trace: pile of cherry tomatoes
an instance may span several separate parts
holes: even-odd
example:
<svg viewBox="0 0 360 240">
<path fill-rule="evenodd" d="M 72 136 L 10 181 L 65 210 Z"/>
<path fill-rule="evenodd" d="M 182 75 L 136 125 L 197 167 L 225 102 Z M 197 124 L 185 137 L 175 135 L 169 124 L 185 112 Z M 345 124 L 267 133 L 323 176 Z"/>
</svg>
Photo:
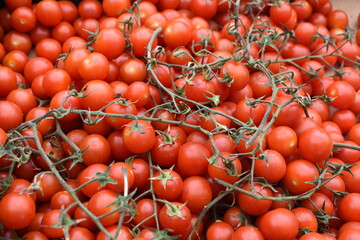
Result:
<svg viewBox="0 0 360 240">
<path fill-rule="evenodd" d="M 349 28 L 349 20 L 345 11 L 333 9 L 331 0 L 83 0 L 76 3 L 64 0 L 5 0 L 0 17 L 0 239 L 44 240 L 49 239 L 92 240 L 162 239 L 255 240 L 341 240 L 360 239 L 360 124 L 357 119 L 360 112 L 360 75 L 358 71 L 360 54 L 360 32 Z"/>
</svg>

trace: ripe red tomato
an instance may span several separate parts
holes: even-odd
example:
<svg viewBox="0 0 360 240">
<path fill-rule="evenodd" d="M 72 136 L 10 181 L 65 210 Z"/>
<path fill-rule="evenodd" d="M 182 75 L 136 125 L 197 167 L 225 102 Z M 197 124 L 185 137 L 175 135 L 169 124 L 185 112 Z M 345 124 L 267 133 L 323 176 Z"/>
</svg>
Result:
<svg viewBox="0 0 360 240">
<path fill-rule="evenodd" d="M 331 98 L 332 98 L 331 105 L 339 109 L 347 109 L 351 107 L 353 105 L 355 101 L 355 97 L 356 93 L 354 89 L 351 84 L 345 81 L 334 81 L 326 90 L 326 95 Z"/>
<path fill-rule="evenodd" d="M 153 185 L 154 191 L 158 198 L 164 199 L 168 201 L 173 201 L 177 199 L 179 197 L 183 190 L 183 181 L 181 177 L 176 171 L 167 169 L 163 169 L 163 170 L 157 172 L 154 176 L 153 181 Z"/>
<path fill-rule="evenodd" d="M 146 66 L 144 62 L 139 59 L 135 58 L 134 59 L 130 59 L 121 64 L 119 71 L 119 75 L 121 80 L 125 83 L 130 84 L 136 81 L 145 81 L 148 74 L 146 70 Z M 162 70 L 159 69 L 163 69 L 164 65 L 159 65 L 155 67 L 154 66 L 154 71 L 158 78 L 159 78 L 160 82 L 162 82 L 158 76 L 158 72 Z"/>
<path fill-rule="evenodd" d="M 264 240 L 264 236 L 263 235 L 258 228 L 251 226 L 243 226 L 234 231 L 232 238 L 234 240 L 244 240 L 248 239 L 259 240 Z"/>
<path fill-rule="evenodd" d="M 231 226 L 227 222 L 218 222 L 213 223 L 207 228 L 206 233 L 206 238 L 209 240 L 231 239 L 232 239 L 234 231 Z"/>
<path fill-rule="evenodd" d="M 42 219 L 41 223 L 42 227 L 41 230 L 47 237 L 52 238 L 59 238 L 64 236 L 64 228 L 62 227 L 53 227 L 54 225 L 58 225 L 60 220 L 59 217 L 70 219 L 70 216 L 66 213 L 62 213 L 60 209 L 56 209 L 45 213 Z M 71 225 L 70 228 L 71 230 Z"/>
<path fill-rule="evenodd" d="M 83 107 L 80 102 L 80 98 L 73 96 L 67 97 L 70 93 L 72 91 L 68 90 L 62 90 L 54 95 L 50 102 L 50 105 L 51 109 L 58 109 L 61 107 L 65 109 L 76 109 L 78 110 L 83 108 Z M 62 120 L 66 121 L 70 121 L 75 119 L 80 116 L 79 115 L 75 113 L 68 113 L 67 115 L 61 118 Z"/>
<path fill-rule="evenodd" d="M 153 203 L 155 202 L 151 199 L 144 198 L 136 202 L 136 213 L 134 217 L 134 223 L 136 224 L 140 224 L 141 227 L 145 227 L 152 228 L 156 227 L 156 218 L 159 213 L 160 209 L 160 207 L 158 203 Z M 155 210 L 154 205 L 155 207 L 156 205 L 156 213 Z"/>
<path fill-rule="evenodd" d="M 104 0 L 102 3 L 103 10 L 106 15 L 110 17 L 118 17 L 122 12 L 126 12 L 130 7 L 130 0 L 119 0 L 121 1 L 115 0 Z"/>
<path fill-rule="evenodd" d="M 0 97 L 6 97 L 11 91 L 16 89 L 17 87 L 17 83 L 16 76 L 14 72 L 11 68 L 4 66 L 0 66 L 0 75 L 1 79 L 0 84 Z"/>
<path fill-rule="evenodd" d="M 105 227 L 110 226 L 117 223 L 118 219 L 119 221 L 120 212 L 116 211 L 113 210 L 117 208 L 117 206 L 113 205 L 117 199 L 117 193 L 111 190 L 105 189 L 99 191 L 92 196 L 89 201 L 88 205 L 88 209 L 96 216 L 100 216 L 106 214 L 108 215 L 100 219 L 101 225 L 102 223 Z"/>
<path fill-rule="evenodd" d="M 332 200 L 322 193 L 316 192 L 311 195 L 309 199 L 302 200 L 301 202 L 301 206 L 311 210 L 311 211 L 316 212 L 320 211 L 320 209 L 324 211 L 330 216 L 332 216 L 334 212 L 334 205 L 332 201 Z"/>
<path fill-rule="evenodd" d="M 252 197 L 245 193 L 240 192 L 237 199 L 239 204 L 240 209 L 246 213 L 252 216 L 259 216 L 265 213 L 270 209 L 272 202 L 273 201 L 264 199 L 258 200 Z M 261 183 L 255 182 L 254 181 L 253 187 L 250 182 L 246 182 L 242 187 L 243 190 L 255 195 L 258 195 L 270 197 L 274 196 L 272 190 L 268 187 L 263 186 Z"/>
<path fill-rule="evenodd" d="M 130 231 L 128 227 L 124 226 L 121 226 L 116 239 L 119 240 L 129 240 L 133 239 L 133 236 Z M 112 225 L 110 226 L 105 229 L 109 232 L 111 236 L 115 238 L 115 237 L 117 233 L 117 225 Z M 108 239 L 106 235 L 103 232 L 99 231 L 99 232 L 96 239 L 99 240 L 106 240 Z"/>
<path fill-rule="evenodd" d="M 290 18 L 291 16 L 291 12 L 292 8 L 291 7 L 288 3 L 284 2 L 281 2 L 277 5 L 275 5 L 270 8 L 270 16 L 275 22 L 279 23 L 283 23 L 287 22 Z"/>
<path fill-rule="evenodd" d="M 44 76 L 43 81 L 43 86 L 44 90 L 49 97 L 54 97 L 59 91 L 70 89 L 71 83 L 72 85 L 72 80 L 70 76 L 65 70 L 61 69 L 52 69 L 47 72 Z"/>
<path fill-rule="evenodd" d="M 254 101 L 255 100 L 251 98 L 249 99 L 242 99 L 237 105 L 235 112 L 235 117 L 239 120 L 244 123 L 251 121 L 257 126 L 260 125 L 261 122 L 264 116 L 266 109 L 265 105 L 260 103 L 256 104 L 248 104 Z"/>
<path fill-rule="evenodd" d="M 98 110 L 108 104 L 114 99 L 115 95 L 114 89 L 112 88 L 110 84 L 104 81 L 98 80 L 93 80 L 88 82 L 84 85 L 82 89 L 84 92 L 84 97 L 80 98 L 79 100 L 82 106 L 86 109 L 94 110 Z"/>
<path fill-rule="evenodd" d="M 123 139 L 125 147 L 131 152 L 134 153 L 141 154 L 139 153 L 144 153 L 152 149 L 155 143 L 155 133 L 153 127 L 147 122 L 143 120 L 133 120 L 126 126 L 125 127 L 123 131 Z"/>
<path fill-rule="evenodd" d="M 28 112 L 35 108 L 37 104 L 37 101 L 34 95 L 30 89 L 23 89 L 19 88 L 12 91 L 7 95 L 6 100 L 10 102 L 14 103 L 21 108 L 21 109 L 24 114 L 24 115 L 29 113 Z"/>
<path fill-rule="evenodd" d="M 360 194 L 358 193 L 350 193 L 341 199 L 339 204 L 338 205 L 338 212 L 340 219 L 346 222 L 353 221 L 359 221 L 360 216 L 359 211 L 360 213 L 360 205 L 358 204 L 360 199 Z"/>
<path fill-rule="evenodd" d="M 78 177 L 78 181 L 80 185 L 86 184 L 88 182 L 92 180 L 90 179 L 96 178 L 98 174 L 104 173 L 107 169 L 107 166 L 103 164 L 92 164 L 86 168 L 80 173 Z M 89 183 L 85 186 L 81 188 L 81 190 L 86 196 L 90 197 L 92 196 L 101 189 L 101 186 L 99 182 L 94 181 L 90 183 Z"/>
<path fill-rule="evenodd" d="M 304 159 L 308 160 L 312 162 L 317 162 L 322 161 L 329 157 L 332 152 L 333 145 L 330 137 L 328 133 L 324 130 L 320 128 L 312 128 L 305 131 L 300 135 L 299 140 L 298 146 L 300 152 L 304 158 Z"/>
<path fill-rule="evenodd" d="M 70 235 L 70 239 L 78 239 L 91 240 L 95 240 L 95 236 L 94 235 L 91 231 L 86 228 L 82 227 L 74 227 L 70 230 L 69 237 Z"/>
<path fill-rule="evenodd" d="M 8 194 L 4 196 L 0 202 L 0 219 L 2 223 L 6 228 L 15 230 L 24 228 L 30 225 L 35 215 L 35 202 L 31 197 L 26 194 L 23 194 L 14 192 Z"/>
<path fill-rule="evenodd" d="M 232 79 L 231 88 L 233 90 L 240 90 L 244 88 L 249 82 L 250 78 L 250 75 L 248 70 L 243 63 L 240 62 L 228 61 L 223 66 L 221 70 L 220 75 L 223 79 L 225 77 L 229 77 Z"/>
<path fill-rule="evenodd" d="M 126 115 L 127 114 L 132 115 L 136 115 L 137 113 L 137 108 L 134 103 L 128 100 L 120 98 L 114 99 L 115 102 L 109 106 L 105 108 L 105 112 L 107 113 L 114 114 L 122 114 Z M 130 118 L 110 117 L 105 117 L 106 122 L 111 126 L 116 129 L 120 129 L 131 121 L 131 119 Z"/>
<path fill-rule="evenodd" d="M 207 80 L 201 75 L 196 75 L 190 82 L 186 84 L 185 91 L 186 96 L 191 100 L 201 103 L 211 102 L 210 101 L 210 99 L 215 92 L 215 87 L 212 81 L 211 80 Z"/>
<path fill-rule="evenodd" d="M 95 51 L 101 53 L 110 60 L 114 59 L 118 57 L 122 54 L 125 49 L 126 44 L 125 39 L 121 31 L 115 28 L 108 28 L 101 30 L 98 34 L 94 43 L 93 47 Z M 114 46 L 111 48 L 107 47 L 109 46 Z"/>
<path fill-rule="evenodd" d="M 140 108 L 145 106 L 151 99 L 150 93 L 150 89 L 149 85 L 143 82 L 139 81 L 135 81 L 129 85 L 127 90 L 124 95 L 124 97 L 131 100 L 137 108 Z"/>
<path fill-rule="evenodd" d="M 299 240 L 324 240 L 324 238 L 320 233 L 314 232 L 311 232 L 307 233 L 300 237 Z"/>
<path fill-rule="evenodd" d="M 65 191 L 60 191 L 56 193 L 55 193 L 51 199 L 50 204 L 52 209 L 65 209 L 70 206 L 70 205 L 75 203 L 74 199 L 72 197 L 69 192 Z M 73 215 L 76 209 L 76 206 L 73 206 L 73 207 L 68 210 L 70 211 L 67 211 L 67 215 L 68 213 L 71 217 Z"/>
<path fill-rule="evenodd" d="M 82 79 L 79 72 L 79 67 L 83 60 L 84 59 L 91 53 L 88 49 L 82 48 L 76 48 L 73 50 L 69 52 L 71 53 L 69 53 L 64 61 L 64 65 L 63 67 L 65 71 L 67 71 L 74 81 L 76 80 L 80 80 Z"/>
<path fill-rule="evenodd" d="M 292 212 L 295 216 L 298 222 L 299 226 L 298 228 L 301 229 L 307 228 L 312 231 L 315 232 L 318 230 L 318 223 L 315 214 L 310 210 L 306 208 L 302 207 L 297 207 L 292 210 Z M 300 233 L 299 231 L 298 236 Z"/>
<path fill-rule="evenodd" d="M 302 159 L 298 159 L 287 164 L 286 172 L 282 180 L 283 183 L 288 190 L 294 194 L 299 194 L 304 193 L 310 190 L 316 185 L 308 183 L 315 180 L 319 175 L 319 173 L 314 163 Z M 299 171 L 300 168 L 303 171 Z"/>
<path fill-rule="evenodd" d="M 195 142 L 187 142 L 180 147 L 178 160 L 177 161 L 177 166 L 181 173 L 186 175 L 189 176 L 199 176 L 205 173 L 206 173 L 208 165 L 209 164 L 207 159 L 211 157 L 210 153 L 206 147 L 199 143 Z"/>
<path fill-rule="evenodd" d="M 201 17 L 205 19 L 210 19 L 214 16 L 217 11 L 218 4 L 217 1 L 213 0 L 212 1 L 200 0 L 193 0 L 195 1 L 191 1 L 191 6 L 190 6 L 193 13 L 197 16 Z M 203 10 L 206 9 L 206 11 Z"/>
<path fill-rule="evenodd" d="M 177 202 L 168 202 L 170 203 L 164 205 L 160 210 L 159 215 L 159 222 L 161 227 L 165 229 L 171 229 L 173 234 L 181 234 L 191 222 L 191 213 L 188 207 L 184 204 Z"/>
<path fill-rule="evenodd" d="M 286 162 L 283 156 L 278 152 L 274 150 L 268 149 L 267 148 L 256 160 L 255 158 L 254 166 L 254 170 L 255 176 L 259 177 L 263 177 L 270 183 L 275 183 L 279 181 L 284 177 L 286 170 Z"/>
<path fill-rule="evenodd" d="M 89 166 L 90 165 L 97 163 L 103 164 L 107 163 L 110 159 L 111 153 L 110 145 L 106 138 L 101 135 L 97 134 L 91 134 L 87 136 L 81 141 L 81 142 L 79 146 L 80 151 L 82 151 L 86 150 L 82 156 L 84 163 Z"/>
<path fill-rule="evenodd" d="M 282 208 L 277 208 L 279 209 L 272 210 L 264 214 L 260 221 L 260 225 L 259 228 L 262 233 L 266 239 L 271 240 L 291 240 L 295 238 L 298 232 L 299 225 L 296 216 L 289 210 Z"/>
<path fill-rule="evenodd" d="M 185 205 L 193 212 L 197 213 L 201 212 L 206 205 L 211 202 L 212 198 L 212 190 L 209 182 L 204 178 L 200 176 L 193 176 L 186 178 L 183 183 L 183 187 L 182 192 L 180 196 L 180 201 L 187 204 Z"/>
<path fill-rule="evenodd" d="M 181 21 L 175 19 L 167 24 L 167 25 L 163 32 L 164 36 L 163 38 L 166 45 L 172 49 L 174 49 L 178 47 L 185 46 L 192 40 L 192 37 L 190 33 L 192 29 L 190 28 L 192 27 Z"/>
<path fill-rule="evenodd" d="M 78 70 L 79 73 L 81 78 L 87 81 L 96 80 L 103 80 L 107 77 L 109 70 L 109 62 L 105 55 L 102 54 L 98 52 L 93 52 L 88 55 L 83 59 L 79 65 L 79 69 Z M 96 69 L 96 71 L 93 70 Z"/>
<path fill-rule="evenodd" d="M 41 40 L 36 44 L 35 51 L 36 55 L 39 57 L 43 57 L 47 59 L 53 63 L 54 64 L 57 60 L 60 53 L 61 55 L 62 48 L 60 42 L 57 41 L 57 40 L 50 38 L 46 38 Z"/>
<path fill-rule="evenodd" d="M 130 35 L 129 39 L 130 43 L 131 41 L 133 54 L 137 57 L 142 57 L 147 51 L 147 46 L 154 32 L 152 29 L 145 27 L 140 27 L 133 30 Z M 151 50 L 155 48 L 157 45 L 157 39 L 156 37 L 152 44 L 151 49 Z"/>
<path fill-rule="evenodd" d="M 120 193 L 124 192 L 125 188 L 125 181 L 127 184 L 127 188 L 129 189 L 133 186 L 134 182 L 134 174 L 129 164 L 122 162 L 118 162 L 114 163 L 110 166 L 109 177 L 113 179 L 118 183 L 116 184 L 108 184 L 106 185 L 107 187 L 115 192 L 120 192 Z M 125 176 L 127 176 L 127 181 L 125 180 Z M 126 174 L 123 172 L 125 169 Z"/>
<path fill-rule="evenodd" d="M 56 25 L 62 20 L 63 14 L 61 7 L 59 3 L 55 1 L 40 1 L 36 6 L 35 10 L 35 14 L 37 19 L 42 25 L 47 26 L 54 26 Z"/>
<path fill-rule="evenodd" d="M 240 175 L 242 172 L 242 166 L 240 160 L 234 156 L 230 155 L 232 154 L 228 152 L 220 152 L 220 154 L 213 163 L 209 164 L 207 173 L 208 172 L 209 176 L 215 179 L 216 178 L 223 181 L 233 184 L 234 183 L 240 179 Z"/>
<path fill-rule="evenodd" d="M 356 239 L 360 237 L 360 230 L 356 229 L 351 229 L 344 231 L 341 235 L 340 233 L 338 240 L 347 240 Z"/>
<path fill-rule="evenodd" d="M 298 139 L 296 133 L 292 128 L 285 126 L 278 126 L 280 127 L 275 127 L 267 136 L 267 140 L 268 146 L 270 149 L 278 151 L 281 155 L 285 157 L 289 156 L 295 152 L 297 148 L 298 143 L 297 145 Z"/>
<path fill-rule="evenodd" d="M 25 238 L 29 240 L 46 240 L 48 239 L 46 235 L 39 231 L 31 231 L 27 232 L 24 236 L 23 234 L 22 238 Z"/>
</svg>

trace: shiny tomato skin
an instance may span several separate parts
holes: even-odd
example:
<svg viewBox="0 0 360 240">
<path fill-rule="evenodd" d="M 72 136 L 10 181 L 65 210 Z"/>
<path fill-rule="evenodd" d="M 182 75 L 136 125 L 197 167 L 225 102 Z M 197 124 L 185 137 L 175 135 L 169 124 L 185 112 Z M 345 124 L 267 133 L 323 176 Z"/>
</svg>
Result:
<svg viewBox="0 0 360 240">
<path fill-rule="evenodd" d="M 156 227 L 156 222 L 155 218 L 158 213 L 159 213 L 160 209 L 160 207 L 158 203 L 157 204 L 156 202 L 154 206 L 154 202 L 152 199 L 143 198 L 136 202 L 136 213 L 134 217 L 134 223 L 136 224 L 140 224 L 141 227 L 146 227 L 151 228 Z M 154 207 L 155 205 L 156 207 L 156 213 Z M 145 221 L 143 220 L 148 219 Z"/>
<path fill-rule="evenodd" d="M 110 205 L 113 204 L 117 199 L 117 193 L 113 191 L 106 189 L 99 191 L 92 196 L 89 201 L 88 208 L 94 215 L 99 216 L 106 214 L 109 214 L 105 217 L 101 218 L 100 222 L 106 227 L 114 224 L 118 221 L 120 214 L 119 212 L 114 212 L 110 214 L 107 213 L 109 213 L 115 209 L 116 209 L 116 205 Z"/>
<path fill-rule="evenodd" d="M 51 227 L 59 224 L 59 220 L 60 214 L 63 214 L 60 209 L 56 209 L 45 213 L 42 219 L 41 224 L 42 226 L 41 230 L 47 237 L 52 238 L 59 238 L 64 236 L 64 231 L 63 233 L 64 228 L 62 227 Z M 65 214 L 64 218 L 66 218 L 70 219 L 70 216 L 67 214 Z"/>
<path fill-rule="evenodd" d="M 300 159 L 291 162 L 287 164 L 287 167 L 285 175 L 282 180 L 283 183 L 288 190 L 294 194 L 300 194 L 308 191 L 315 187 L 315 185 L 307 183 L 315 180 L 319 175 L 319 173 L 314 163 L 306 160 Z M 303 171 L 299 171 L 300 168 Z"/>
<path fill-rule="evenodd" d="M 232 240 L 245 240 L 249 239 L 256 240 L 264 240 L 264 236 L 263 235 L 258 228 L 251 226 L 243 226 L 234 231 L 233 235 Z"/>
<path fill-rule="evenodd" d="M 167 207 L 169 206 L 165 205 L 160 209 L 159 216 L 159 222 L 161 227 L 164 228 L 171 229 L 173 234 L 179 234 L 183 232 L 190 223 L 191 221 L 191 213 L 188 207 L 178 202 L 171 202 L 168 204 L 172 204 L 175 208 L 179 209 L 177 214 L 175 216 L 172 212 L 172 207 Z"/>
<path fill-rule="evenodd" d="M 117 184 L 107 184 L 107 187 L 115 192 L 120 192 L 120 193 L 124 192 L 125 188 L 125 177 L 123 171 L 124 168 L 126 173 L 127 179 L 127 186 L 129 190 L 133 185 L 134 183 L 134 174 L 129 164 L 122 162 L 114 162 L 110 167 L 109 176 L 117 182 Z"/>
<path fill-rule="evenodd" d="M 92 164 L 86 168 L 80 173 L 78 177 L 78 181 L 80 185 L 84 184 L 88 182 L 92 179 L 97 177 L 97 175 L 103 173 L 107 170 L 107 166 L 103 164 Z M 89 184 L 88 184 L 81 189 L 81 190 L 86 196 L 90 197 L 92 196 L 101 189 L 103 189 L 104 187 L 101 188 L 101 186 L 99 182 L 95 181 Z"/>
<path fill-rule="evenodd" d="M 42 191 L 38 191 L 36 192 L 37 196 L 37 201 L 44 202 L 50 201 L 54 194 L 62 190 L 62 186 L 54 174 L 50 173 L 45 173 L 42 175 L 36 175 L 36 176 L 33 181 L 37 183 L 41 187 Z"/>
<path fill-rule="evenodd" d="M 118 101 L 105 108 L 105 112 L 107 113 L 114 114 L 129 114 L 136 115 L 137 113 L 137 109 L 133 102 L 124 99 L 119 98 L 114 100 Z M 130 119 L 115 117 L 105 117 L 106 122 L 111 126 L 116 129 L 120 129 L 125 125 L 132 121 Z"/>
<path fill-rule="evenodd" d="M 264 236 L 268 240 L 293 240 L 296 236 L 298 232 L 298 223 L 296 218 L 294 214 L 289 210 L 282 208 L 277 208 L 279 209 L 272 210 L 264 214 L 260 221 L 260 225 L 259 227 Z"/>
<path fill-rule="evenodd" d="M 60 4 L 56 1 L 43 1 L 39 3 L 38 3 L 35 10 L 35 14 L 37 19 L 42 25 L 50 27 L 50 26 L 54 26 L 56 25 L 62 20 L 63 14 Z"/>
<path fill-rule="evenodd" d="M 338 212 L 340 219 L 346 222 L 353 221 L 360 221 L 360 207 L 359 203 L 360 199 L 360 193 L 350 193 L 341 199 L 339 204 L 338 205 Z"/>
<path fill-rule="evenodd" d="M 220 154 L 213 163 L 208 165 L 208 175 L 215 179 L 216 178 L 221 180 L 232 184 L 239 180 L 240 179 L 240 175 L 242 171 L 242 168 L 240 160 L 234 156 L 230 155 L 232 154 L 228 152 L 220 152 Z"/>
<path fill-rule="evenodd" d="M 93 46 L 95 51 L 101 53 L 110 60 L 114 59 L 118 57 L 122 54 L 125 49 L 126 44 L 125 39 L 122 32 L 119 30 L 115 28 L 107 28 L 100 31 Z M 111 48 L 107 47 L 109 46 L 114 46 Z"/>
<path fill-rule="evenodd" d="M 167 24 L 166 28 L 164 30 L 164 41 L 166 45 L 172 49 L 176 49 L 178 47 L 185 46 L 190 42 L 192 38 L 191 34 L 188 33 L 191 32 L 191 28 L 187 24 L 182 21 L 177 21 L 176 19 Z"/>
<path fill-rule="evenodd" d="M 347 109 L 351 107 L 354 104 L 355 100 L 356 94 L 355 90 L 351 84 L 345 81 L 334 81 L 326 90 L 326 95 L 331 98 L 333 98 L 333 100 L 330 104 L 338 109 Z"/>
<path fill-rule="evenodd" d="M 184 174 L 188 176 L 193 176 L 200 175 L 204 174 L 207 170 L 208 164 L 209 164 L 207 159 L 211 157 L 210 153 L 206 147 L 199 143 L 193 142 L 187 142 L 180 147 L 178 161 L 177 160 L 177 165 L 180 171 Z"/>
<path fill-rule="evenodd" d="M 360 230 L 358 229 L 350 229 L 345 231 L 339 236 L 338 240 L 345 240 L 358 239 L 360 236 Z"/>
<path fill-rule="evenodd" d="M 133 237 L 128 227 L 124 226 L 121 226 L 119 233 L 119 234 L 116 239 L 117 240 L 129 240 L 133 239 Z M 115 237 L 115 236 L 117 232 L 117 224 L 106 227 L 106 229 L 110 234 L 111 236 Z M 96 240 L 106 240 L 108 239 L 104 233 L 100 231 L 99 232 L 97 235 Z"/>
<path fill-rule="evenodd" d="M 300 152 L 304 158 L 304 159 L 308 160 L 312 162 L 317 162 L 322 161 L 329 157 L 332 152 L 333 144 L 329 135 L 326 131 L 321 128 L 312 128 L 303 132 L 300 136 L 298 146 Z"/>
<path fill-rule="evenodd" d="M 114 89 L 112 88 L 110 84 L 104 81 L 100 80 L 93 80 L 88 82 L 83 86 L 82 90 L 86 92 L 84 92 L 84 97 L 80 98 L 79 100 L 82 106 L 86 109 L 94 110 L 98 110 L 100 109 L 109 103 L 114 99 L 115 95 Z"/>
<path fill-rule="evenodd" d="M 81 78 L 87 81 L 96 80 L 103 80 L 107 77 L 109 69 L 109 62 L 105 55 L 102 54 L 98 52 L 93 52 L 88 55 L 83 59 L 79 65 L 79 67 L 78 72 Z M 93 70 L 96 69 L 96 71 Z"/>
<path fill-rule="evenodd" d="M 187 84 L 185 88 L 185 93 L 187 97 L 191 100 L 201 103 L 210 102 L 209 97 L 211 97 L 211 93 L 215 93 L 215 87 L 213 83 L 212 82 L 205 79 L 204 76 L 199 75 L 193 78 L 190 83 Z"/>
<path fill-rule="evenodd" d="M 35 202 L 31 197 L 26 194 L 23 194 L 14 192 L 8 194 L 4 196 L 0 202 L 0 219 L 2 223 L 6 228 L 15 230 L 24 228 L 30 225 L 35 215 Z"/>
<path fill-rule="evenodd" d="M 155 143 L 155 132 L 153 127 L 147 122 L 143 120 L 134 120 L 131 122 L 126 126 L 125 127 L 123 131 L 123 139 L 125 147 L 130 151 L 130 152 L 139 154 L 140 153 L 144 153 L 150 150 L 151 150 Z M 140 130 L 135 128 L 140 127 Z"/>
<path fill-rule="evenodd" d="M 151 156 L 153 161 L 157 164 L 162 167 L 170 167 L 176 164 L 178 158 L 179 152 L 181 145 L 180 141 L 178 139 L 174 140 L 169 140 L 172 142 L 168 142 L 164 136 L 158 135 L 155 139 L 155 143 L 152 149 L 151 150 Z"/>
<path fill-rule="evenodd" d="M 210 225 L 206 231 L 206 236 L 208 240 L 229 240 L 231 239 L 234 232 L 234 231 L 231 226 L 227 223 L 218 221 L 220 222 L 216 222 Z"/>
<path fill-rule="evenodd" d="M 254 166 L 254 170 L 255 176 L 259 177 L 263 177 L 270 183 L 275 183 L 279 181 L 284 177 L 286 170 L 286 162 L 283 156 L 278 152 L 274 150 L 268 149 L 264 151 L 263 155 L 264 159 L 260 158 L 255 159 Z"/>
<path fill-rule="evenodd" d="M 275 127 L 267 136 L 267 139 L 268 147 L 273 150 L 277 151 L 285 157 L 289 156 L 296 151 L 298 143 L 298 138 L 295 131 L 291 128 L 286 126 L 277 126 L 279 127 Z"/>
<path fill-rule="evenodd" d="M 154 191 L 158 198 L 164 199 L 168 201 L 174 201 L 180 196 L 183 191 L 183 181 L 181 177 L 176 171 L 168 169 L 163 169 L 162 171 L 157 172 L 154 176 L 153 183 L 153 187 Z"/>
<path fill-rule="evenodd" d="M 252 216 L 259 216 L 265 213 L 270 209 L 272 202 L 271 200 L 266 200 L 264 199 L 258 200 L 244 193 L 239 193 L 237 200 L 238 200 L 239 206 L 241 210 L 248 214 Z M 273 196 L 273 193 L 271 189 L 267 187 L 262 186 L 260 183 L 254 182 L 253 189 L 251 187 L 251 183 L 247 182 L 242 187 L 243 190 L 249 192 L 253 194 L 271 197 Z"/>
<path fill-rule="evenodd" d="M 206 205 L 211 202 L 212 198 L 212 191 L 211 187 L 209 183 L 204 177 L 198 176 L 193 176 L 186 178 L 183 183 L 183 187 L 182 192 L 180 196 L 180 201 L 187 204 L 185 205 L 193 212 L 197 213 L 201 212 Z"/>
<path fill-rule="evenodd" d="M 17 82 L 15 72 L 10 68 L 6 66 L 0 66 L 0 75 L 1 79 L 0 84 L 0 97 L 6 97 L 9 93 L 17 88 Z"/>
</svg>

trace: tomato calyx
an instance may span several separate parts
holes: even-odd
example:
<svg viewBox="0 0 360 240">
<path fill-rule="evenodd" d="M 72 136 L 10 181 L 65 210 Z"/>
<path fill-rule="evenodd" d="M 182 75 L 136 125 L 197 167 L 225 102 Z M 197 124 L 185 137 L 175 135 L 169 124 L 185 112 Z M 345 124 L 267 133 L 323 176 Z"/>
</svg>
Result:
<svg viewBox="0 0 360 240">
<path fill-rule="evenodd" d="M 176 205 L 171 202 L 168 201 L 163 199 L 157 199 L 157 201 L 164 203 L 168 211 L 165 213 L 170 217 L 177 217 L 181 219 L 185 219 L 181 212 L 181 209 L 186 206 L 186 203 L 184 203 L 180 205 Z"/>
<path fill-rule="evenodd" d="M 89 34 L 88 38 L 87 36 L 87 41 L 86 45 L 88 49 L 92 52 L 94 52 L 94 50 L 91 46 L 96 40 L 100 30 L 97 28 L 95 32 L 90 31 L 84 28 L 82 30 Z"/>
<path fill-rule="evenodd" d="M 161 169 L 160 167 L 156 166 L 152 167 L 157 170 L 160 175 L 156 177 L 152 177 L 151 179 L 153 180 L 157 180 L 161 181 L 162 186 L 166 189 L 168 179 L 169 180 L 171 180 L 177 178 L 173 176 L 171 176 L 172 168 L 174 167 L 172 167 L 169 169 Z"/>
<path fill-rule="evenodd" d="M 69 238 L 69 234 L 71 229 L 74 225 L 78 224 L 79 220 L 72 220 L 70 216 L 67 214 L 67 210 L 69 210 L 71 206 L 70 206 L 65 209 L 60 209 L 60 212 L 58 222 L 57 224 L 50 226 L 50 228 L 61 228 L 64 233 L 65 238 Z"/>
<path fill-rule="evenodd" d="M 117 184 L 117 181 L 116 181 L 109 176 L 110 168 L 111 170 L 111 165 L 103 172 L 98 172 L 94 175 L 97 176 L 90 181 L 97 182 L 101 185 L 100 186 L 99 188 L 105 187 L 108 184 Z M 85 184 L 89 184 L 89 181 L 88 183 Z M 80 187 L 82 187 L 81 185 Z"/>
<path fill-rule="evenodd" d="M 158 240 L 174 240 L 178 238 L 178 236 L 175 236 L 169 235 L 169 230 L 165 229 L 158 231 L 153 229 L 149 229 L 150 231 L 154 233 L 155 236 L 151 239 Z"/>
<path fill-rule="evenodd" d="M 129 135 L 134 132 L 137 132 L 141 134 L 145 134 L 145 132 L 141 130 L 146 129 L 151 127 L 143 126 L 139 125 L 139 124 L 138 120 L 135 119 L 132 124 L 123 125 L 126 126 L 130 127 L 130 129 L 127 133 L 126 131 L 126 135 Z"/>
<path fill-rule="evenodd" d="M 214 106 L 218 106 L 219 105 L 221 101 L 220 100 L 220 95 L 218 95 L 214 93 L 207 91 L 206 92 L 211 96 L 205 96 L 206 98 L 210 100 L 210 101 Z"/>
<path fill-rule="evenodd" d="M 174 136 L 174 137 L 169 134 L 171 133 L 167 133 L 159 130 L 154 131 L 159 134 L 162 137 L 160 138 L 164 141 L 158 146 L 160 147 L 168 145 L 174 145 L 176 140 L 177 140 L 179 136 Z"/>
<path fill-rule="evenodd" d="M 126 214 L 127 216 L 131 216 L 133 217 L 136 213 L 136 208 L 134 207 L 135 203 L 133 200 L 133 198 L 136 192 L 136 189 L 128 194 L 124 193 L 124 195 L 118 194 L 117 193 L 117 197 L 115 201 L 106 207 L 116 206 L 116 211 L 120 211 L 122 213 Z"/>
</svg>

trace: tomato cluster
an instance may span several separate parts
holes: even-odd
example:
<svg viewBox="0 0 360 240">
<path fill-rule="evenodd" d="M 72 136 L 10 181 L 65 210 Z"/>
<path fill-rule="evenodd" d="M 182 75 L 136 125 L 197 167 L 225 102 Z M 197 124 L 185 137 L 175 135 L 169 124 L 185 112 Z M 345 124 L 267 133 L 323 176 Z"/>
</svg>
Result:
<svg viewBox="0 0 360 240">
<path fill-rule="evenodd" d="M 330 0 L 245 0 L 241 1 L 203 0 L 83 0 L 79 2 L 47 0 L 6 0 L 0 13 L 0 237 L 7 239 L 45 240 L 50 239 L 89 240 L 170 239 L 247 240 L 307 240 L 360 239 L 360 124 L 357 119 L 360 112 L 359 33 L 352 37 L 347 14 L 341 10 L 334 10 Z"/>
</svg>

